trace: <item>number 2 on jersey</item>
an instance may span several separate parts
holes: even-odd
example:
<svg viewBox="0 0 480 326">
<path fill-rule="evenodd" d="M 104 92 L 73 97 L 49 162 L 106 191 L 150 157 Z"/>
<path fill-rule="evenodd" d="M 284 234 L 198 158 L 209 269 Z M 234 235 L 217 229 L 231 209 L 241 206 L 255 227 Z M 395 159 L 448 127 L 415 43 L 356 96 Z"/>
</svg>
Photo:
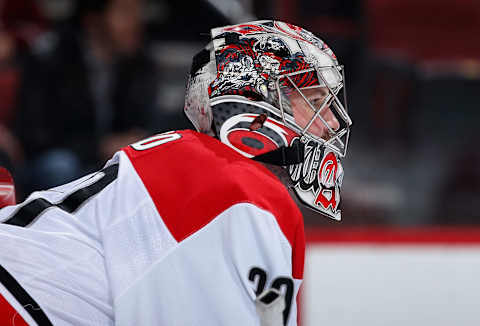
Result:
<svg viewBox="0 0 480 326">
<path fill-rule="evenodd" d="M 272 281 L 271 287 L 280 291 L 283 286 L 285 293 L 285 308 L 283 314 L 284 325 L 288 324 L 287 323 L 290 312 L 293 296 L 294 288 L 294 284 L 292 279 L 287 277 L 279 277 Z M 257 267 L 253 267 L 250 271 L 248 277 L 251 282 L 255 283 L 255 279 L 256 281 L 257 288 L 255 292 L 257 296 L 261 294 L 264 290 L 266 285 L 267 275 L 266 271 L 262 269 Z"/>
</svg>

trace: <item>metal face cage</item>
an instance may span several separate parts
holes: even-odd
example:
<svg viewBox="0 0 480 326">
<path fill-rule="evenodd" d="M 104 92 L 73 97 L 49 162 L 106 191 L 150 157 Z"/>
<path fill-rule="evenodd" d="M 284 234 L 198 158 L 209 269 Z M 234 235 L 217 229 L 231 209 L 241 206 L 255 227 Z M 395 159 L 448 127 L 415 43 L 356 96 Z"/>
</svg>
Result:
<svg viewBox="0 0 480 326">
<path fill-rule="evenodd" d="M 346 96 L 344 71 L 343 66 L 322 66 L 280 75 L 275 82 L 276 96 L 275 103 L 280 110 L 283 122 L 305 138 L 316 140 L 342 157 L 346 154 L 350 129 L 352 122 L 348 114 Z M 311 82 L 305 86 L 305 79 Z"/>
</svg>

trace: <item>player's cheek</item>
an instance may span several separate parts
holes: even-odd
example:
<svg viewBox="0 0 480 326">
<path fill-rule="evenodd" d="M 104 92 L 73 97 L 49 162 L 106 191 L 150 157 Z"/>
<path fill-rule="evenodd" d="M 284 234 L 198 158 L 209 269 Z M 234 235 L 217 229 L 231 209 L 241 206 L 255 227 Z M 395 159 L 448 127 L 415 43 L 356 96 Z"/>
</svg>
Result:
<svg viewBox="0 0 480 326">
<path fill-rule="evenodd" d="M 295 120 L 300 127 L 305 127 L 313 116 L 313 112 L 309 106 L 299 101 L 295 101 L 294 104 L 294 116 Z"/>
</svg>

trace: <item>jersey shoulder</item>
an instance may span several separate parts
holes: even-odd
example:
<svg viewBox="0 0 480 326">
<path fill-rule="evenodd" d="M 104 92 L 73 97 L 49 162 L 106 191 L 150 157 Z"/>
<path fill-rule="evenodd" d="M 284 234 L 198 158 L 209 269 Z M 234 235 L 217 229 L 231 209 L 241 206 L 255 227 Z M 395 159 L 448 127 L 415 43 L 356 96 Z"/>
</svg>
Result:
<svg viewBox="0 0 480 326">
<path fill-rule="evenodd" d="M 238 203 L 250 203 L 273 214 L 284 233 L 290 233 L 302 220 L 300 211 L 279 179 L 259 163 L 244 157 L 216 139 L 204 134 L 189 130 L 184 130 L 156 135 L 131 145 L 123 149 L 149 193 L 160 215 L 167 225 L 177 241 L 181 241 L 205 225 L 225 210 Z"/>
</svg>

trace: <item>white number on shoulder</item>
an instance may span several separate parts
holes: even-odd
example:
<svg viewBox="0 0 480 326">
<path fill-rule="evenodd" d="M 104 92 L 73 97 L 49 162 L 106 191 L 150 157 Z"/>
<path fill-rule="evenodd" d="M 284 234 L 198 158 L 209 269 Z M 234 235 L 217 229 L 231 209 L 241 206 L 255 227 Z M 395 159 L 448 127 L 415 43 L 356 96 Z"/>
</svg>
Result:
<svg viewBox="0 0 480 326">
<path fill-rule="evenodd" d="M 141 151 L 153 148 L 160 145 L 176 140 L 180 139 L 182 136 L 174 131 L 170 131 L 165 133 L 155 135 L 137 142 L 130 145 L 132 148 L 138 151 Z"/>
</svg>

